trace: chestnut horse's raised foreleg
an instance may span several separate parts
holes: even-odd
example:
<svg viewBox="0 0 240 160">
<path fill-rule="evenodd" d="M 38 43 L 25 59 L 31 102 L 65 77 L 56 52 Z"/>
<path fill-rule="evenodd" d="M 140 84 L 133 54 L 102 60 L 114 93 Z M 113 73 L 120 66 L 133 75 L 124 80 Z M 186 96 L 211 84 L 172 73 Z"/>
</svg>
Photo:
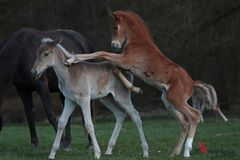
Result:
<svg viewBox="0 0 240 160">
<path fill-rule="evenodd" d="M 76 63 L 87 60 L 94 59 L 103 59 L 107 60 L 116 65 L 120 66 L 121 68 L 128 69 L 130 68 L 130 64 L 128 60 L 126 59 L 124 55 L 120 54 L 110 53 L 103 51 L 99 51 L 91 54 L 77 54 L 73 56 L 65 62 L 66 65 L 70 65 L 74 63 Z M 139 87 L 135 87 L 132 83 L 128 81 L 118 68 L 115 68 L 113 71 L 121 80 L 128 89 L 133 91 L 134 92 L 138 93 L 142 93 L 142 91 Z"/>
<path fill-rule="evenodd" d="M 130 82 L 122 73 L 120 69 L 116 67 L 116 68 L 113 69 L 113 73 L 116 74 L 126 87 L 130 90 L 137 93 L 142 93 L 144 92 L 140 89 L 142 88 L 136 87 L 134 86 L 133 83 Z"/>
<path fill-rule="evenodd" d="M 71 59 L 66 60 L 65 64 L 67 65 L 71 65 L 72 63 L 76 63 L 87 60 L 94 59 L 103 59 L 107 60 L 112 63 L 124 69 L 129 69 L 131 66 L 131 64 L 129 60 L 123 54 L 119 54 L 111 53 L 103 51 L 100 51 L 89 54 L 76 54 L 70 58 Z"/>
</svg>

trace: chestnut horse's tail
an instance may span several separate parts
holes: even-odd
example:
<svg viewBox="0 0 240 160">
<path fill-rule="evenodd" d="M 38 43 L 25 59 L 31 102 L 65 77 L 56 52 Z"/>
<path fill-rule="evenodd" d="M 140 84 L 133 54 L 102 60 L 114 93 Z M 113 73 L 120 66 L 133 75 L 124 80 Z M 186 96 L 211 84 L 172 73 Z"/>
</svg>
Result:
<svg viewBox="0 0 240 160">
<path fill-rule="evenodd" d="M 202 112 L 206 108 L 214 110 L 217 113 L 227 122 L 228 120 L 222 112 L 219 106 L 216 92 L 213 86 L 209 84 L 207 84 L 201 81 L 195 81 L 193 87 L 193 91 L 192 98 L 193 106 Z"/>
</svg>

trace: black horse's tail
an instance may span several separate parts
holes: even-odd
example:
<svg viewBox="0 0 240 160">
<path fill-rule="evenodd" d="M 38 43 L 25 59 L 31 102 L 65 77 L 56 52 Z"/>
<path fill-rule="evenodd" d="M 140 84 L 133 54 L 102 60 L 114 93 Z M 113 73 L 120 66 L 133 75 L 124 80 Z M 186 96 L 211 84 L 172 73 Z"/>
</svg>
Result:
<svg viewBox="0 0 240 160">
<path fill-rule="evenodd" d="M 207 84 L 201 81 L 195 81 L 194 84 L 193 89 L 193 93 L 192 98 L 193 106 L 200 110 L 201 111 L 203 111 L 205 107 L 213 110 L 217 113 L 227 122 L 228 120 L 222 112 L 220 108 L 218 103 L 217 94 L 213 86 L 209 84 Z"/>
</svg>

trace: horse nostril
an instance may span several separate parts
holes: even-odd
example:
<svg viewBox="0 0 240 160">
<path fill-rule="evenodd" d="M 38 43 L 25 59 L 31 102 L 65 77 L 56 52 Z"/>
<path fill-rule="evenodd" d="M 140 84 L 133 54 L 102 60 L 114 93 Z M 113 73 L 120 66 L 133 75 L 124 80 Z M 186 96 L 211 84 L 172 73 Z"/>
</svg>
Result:
<svg viewBox="0 0 240 160">
<path fill-rule="evenodd" d="M 37 75 L 37 71 L 32 69 L 31 72 L 31 73 L 35 78 Z"/>
</svg>

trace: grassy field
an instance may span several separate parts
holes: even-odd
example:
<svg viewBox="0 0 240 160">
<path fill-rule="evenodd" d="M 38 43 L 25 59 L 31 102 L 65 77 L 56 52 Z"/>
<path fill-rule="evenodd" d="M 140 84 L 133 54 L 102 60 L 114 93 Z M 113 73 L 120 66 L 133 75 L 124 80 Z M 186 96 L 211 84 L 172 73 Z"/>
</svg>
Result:
<svg viewBox="0 0 240 160">
<path fill-rule="evenodd" d="M 239 160 L 240 154 L 240 119 L 230 119 L 230 122 L 226 123 L 222 121 L 217 122 L 207 119 L 205 123 L 200 123 L 193 146 L 192 156 L 190 159 L 196 160 L 209 159 L 223 160 L 228 159 L 235 160 Z M 37 123 L 37 129 L 39 137 L 39 146 L 37 150 L 32 150 L 29 140 L 29 136 L 28 129 L 25 124 L 12 124 L 4 127 L 0 135 L 0 160 L 40 160 L 47 159 L 55 136 L 53 130 L 48 123 Z M 185 159 L 181 157 L 171 158 L 169 157 L 171 149 L 174 147 L 178 133 L 178 129 L 176 121 L 173 119 L 164 118 L 166 119 L 144 119 L 143 126 L 144 124 L 144 131 L 150 147 L 150 155 L 149 160 Z M 128 120 L 125 122 L 116 145 L 112 156 L 106 156 L 102 155 L 101 160 L 132 160 L 141 159 L 141 147 L 137 131 L 132 122 Z M 94 159 L 93 154 L 88 152 L 86 148 L 87 140 L 82 126 L 75 122 L 72 126 L 73 135 L 72 150 L 69 152 L 65 152 L 60 149 L 57 153 L 56 158 L 58 160 L 81 160 Z M 97 121 L 95 127 L 97 138 L 103 153 L 107 146 L 108 140 L 110 137 L 114 124 L 113 120 L 103 120 L 101 121 Z M 198 148 L 197 142 L 204 141 L 207 148 L 207 153 L 204 157 Z"/>
</svg>

